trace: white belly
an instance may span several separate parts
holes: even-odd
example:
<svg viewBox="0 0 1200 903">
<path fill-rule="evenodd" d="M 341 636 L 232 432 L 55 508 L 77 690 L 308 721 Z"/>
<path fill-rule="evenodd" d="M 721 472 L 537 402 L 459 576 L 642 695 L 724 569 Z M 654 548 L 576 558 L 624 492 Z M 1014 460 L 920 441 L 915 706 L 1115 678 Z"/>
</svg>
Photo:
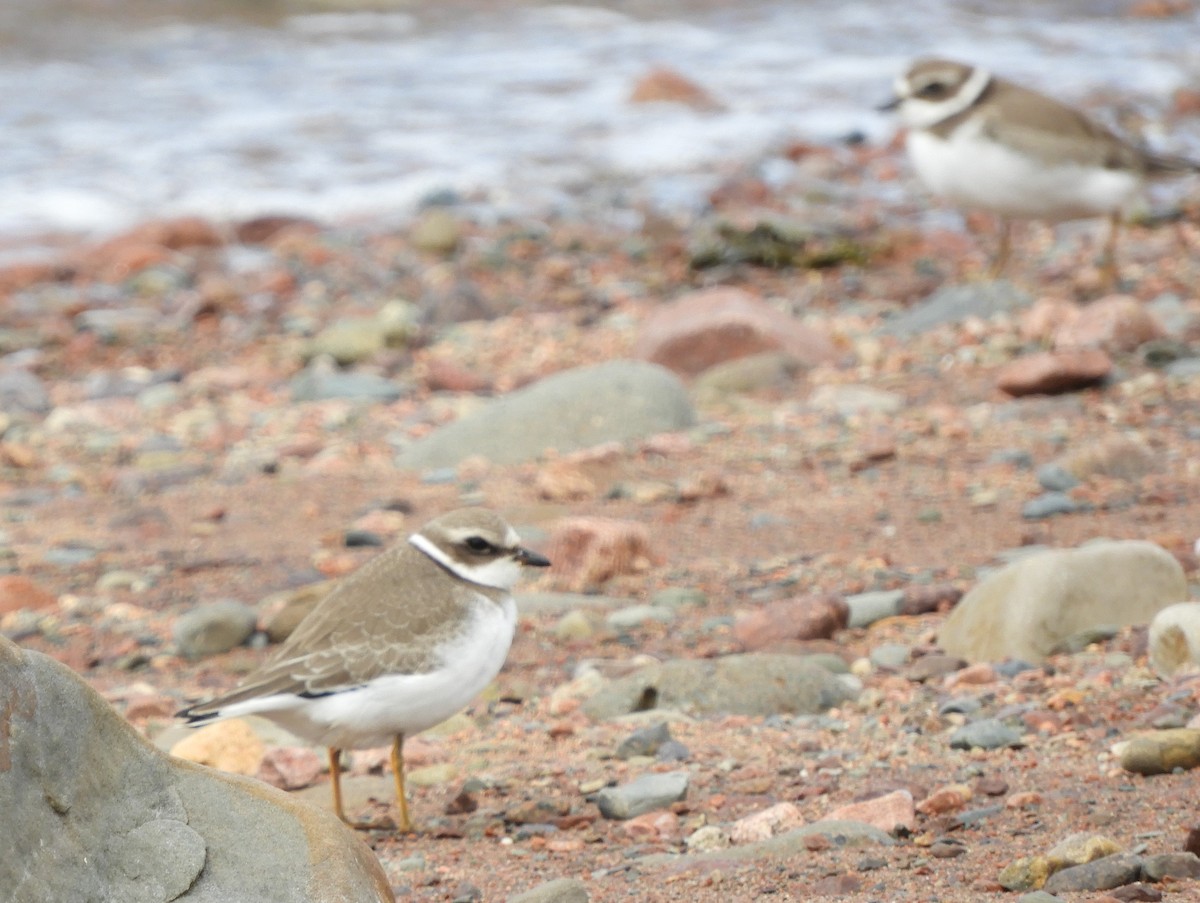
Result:
<svg viewBox="0 0 1200 903">
<path fill-rule="evenodd" d="M 1067 164 L 1052 166 L 1013 151 L 984 137 L 969 123 L 964 123 L 946 140 L 924 131 L 912 130 L 907 137 L 907 150 L 918 176 L 935 193 L 960 206 L 981 209 L 1012 218 L 1032 218 L 1056 221 L 1105 215 L 1126 209 L 1137 197 L 1142 185 L 1141 179 L 1131 172 Z"/>
<path fill-rule="evenodd" d="M 481 597 L 469 626 L 460 637 L 440 650 L 441 667 L 424 674 L 382 676 L 361 687 L 311 699 L 288 695 L 277 695 L 232 706 L 222 711 L 222 717 L 255 714 L 271 719 L 299 737 L 315 744 L 338 748 L 366 748 L 389 744 L 397 734 L 411 735 L 442 722 L 469 704 L 499 673 L 511 646 L 516 620 L 516 604 L 510 596 L 501 606 Z"/>
</svg>

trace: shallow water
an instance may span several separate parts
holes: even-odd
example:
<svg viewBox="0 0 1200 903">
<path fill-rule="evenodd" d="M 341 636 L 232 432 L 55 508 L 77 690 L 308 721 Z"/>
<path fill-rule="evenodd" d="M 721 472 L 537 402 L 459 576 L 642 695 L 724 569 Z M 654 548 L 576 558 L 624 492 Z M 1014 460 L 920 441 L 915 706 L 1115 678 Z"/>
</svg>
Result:
<svg viewBox="0 0 1200 903">
<path fill-rule="evenodd" d="M 1071 2 L 836 2 L 832 0 L 565 4 L 522 2 L 330 4 L 256 3 L 210 0 L 7 0 L 0 14 L 0 236 L 53 231 L 109 231 L 146 217 L 189 212 L 225 219 L 281 211 L 325 218 L 403 217 L 425 198 L 448 194 L 480 198 L 492 215 L 609 208 L 644 200 L 671 211 L 697 206 L 722 162 L 755 159 L 791 139 L 836 143 L 852 133 L 885 142 L 895 125 L 873 107 L 889 95 L 891 78 L 915 55 L 932 52 L 975 60 L 1068 100 L 1102 99 L 1146 116 L 1146 139 L 1159 149 L 1200 153 L 1200 122 L 1166 135 L 1156 124 L 1174 88 L 1200 85 L 1200 16 L 1153 21 L 1121 17 L 1122 4 Z M 667 65 L 698 81 L 725 106 L 713 114 L 665 105 L 633 106 L 626 101 L 636 79 L 654 65 Z"/>
</svg>

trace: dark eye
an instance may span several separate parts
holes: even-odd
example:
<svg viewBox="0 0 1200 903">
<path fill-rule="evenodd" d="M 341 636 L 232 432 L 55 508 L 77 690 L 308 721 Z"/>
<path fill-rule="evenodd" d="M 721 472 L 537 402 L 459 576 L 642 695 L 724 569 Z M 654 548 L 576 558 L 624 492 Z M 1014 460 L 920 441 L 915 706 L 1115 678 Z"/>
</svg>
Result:
<svg viewBox="0 0 1200 903">
<path fill-rule="evenodd" d="M 465 540 L 466 547 L 473 552 L 481 554 L 492 551 L 494 547 L 486 540 L 479 536 L 472 536 Z"/>
<path fill-rule="evenodd" d="M 924 86 L 916 92 L 918 97 L 926 99 L 938 99 L 945 96 L 948 92 L 948 86 L 940 82 L 933 82 Z"/>
</svg>

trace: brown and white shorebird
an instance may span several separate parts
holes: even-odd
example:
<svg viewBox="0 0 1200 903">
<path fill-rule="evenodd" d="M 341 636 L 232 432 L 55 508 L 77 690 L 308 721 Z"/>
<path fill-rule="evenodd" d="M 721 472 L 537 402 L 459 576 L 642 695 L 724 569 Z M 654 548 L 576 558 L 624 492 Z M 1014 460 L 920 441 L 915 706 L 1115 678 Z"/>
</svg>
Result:
<svg viewBox="0 0 1200 903">
<path fill-rule="evenodd" d="M 259 667 L 230 692 L 180 712 L 192 724 L 253 714 L 272 720 L 300 738 L 328 748 L 334 809 L 345 822 L 340 783 L 340 751 L 392 744 L 391 758 L 399 810 L 398 829 L 411 832 L 402 759 L 404 738 L 433 726 L 461 710 L 498 675 L 513 640 L 517 614 L 511 591 L 525 567 L 546 567 L 550 560 L 522 546 L 515 530 L 493 511 L 469 507 L 444 514 L 342 580 L 302 621 L 293 634 Z"/>
<path fill-rule="evenodd" d="M 960 206 L 995 213 L 1001 220 L 1000 246 L 992 268 L 993 276 L 1002 272 L 1010 252 L 1009 222 L 1014 219 L 1040 219 L 1053 223 L 1073 219 L 1107 216 L 1111 224 L 1102 262 L 1108 279 L 1116 280 L 1115 250 L 1121 217 L 1137 199 L 1148 180 L 1200 171 L 1200 163 L 1178 157 L 1154 154 L 1117 135 L 1073 107 L 992 74 L 985 68 L 943 59 L 921 59 L 895 81 L 895 98 L 880 108 L 896 110 L 907 129 L 907 152 L 919 177 L 931 191 Z"/>
</svg>

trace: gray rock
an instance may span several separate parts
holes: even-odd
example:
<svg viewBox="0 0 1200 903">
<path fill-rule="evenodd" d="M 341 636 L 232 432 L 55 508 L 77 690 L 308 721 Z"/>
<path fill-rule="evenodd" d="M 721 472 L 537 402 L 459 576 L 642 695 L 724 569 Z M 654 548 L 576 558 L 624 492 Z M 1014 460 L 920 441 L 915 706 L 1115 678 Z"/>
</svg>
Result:
<svg viewBox="0 0 1200 903">
<path fill-rule="evenodd" d="M 173 630 L 173 636 L 180 653 L 189 658 L 225 653 L 243 644 L 254 631 L 257 621 L 257 616 L 253 608 L 233 600 L 226 600 L 199 606 L 181 616 L 176 620 Z"/>
<path fill-rule="evenodd" d="M 909 662 L 912 656 L 912 647 L 906 644 L 890 643 L 885 643 L 871 650 L 868 657 L 872 664 L 877 667 L 898 670 Z"/>
<path fill-rule="evenodd" d="M 937 290 L 933 295 L 885 323 L 881 330 L 882 334 L 906 337 L 922 333 L 942 324 L 960 322 L 970 317 L 987 319 L 998 313 L 1015 311 L 1030 306 L 1033 298 L 1007 281 L 995 281 L 946 286 Z"/>
<path fill-rule="evenodd" d="M 1056 872 L 1048 878 L 1044 887 L 1047 892 L 1054 893 L 1103 890 L 1119 887 L 1136 881 L 1141 871 L 1142 860 L 1138 855 L 1125 853 L 1108 856 L 1084 864 L 1068 867 Z"/>
<path fill-rule="evenodd" d="M 1063 492 L 1052 491 L 1044 493 L 1026 502 L 1022 507 L 1022 517 L 1029 520 L 1036 520 L 1058 515 L 1075 513 L 1084 507 Z"/>
<path fill-rule="evenodd" d="M 939 705 L 938 711 L 939 715 L 944 716 L 950 714 L 971 714 L 981 709 L 982 703 L 978 698 L 970 696 L 952 698 Z"/>
<path fill-rule="evenodd" d="M 405 388 L 398 383 L 377 375 L 365 373 L 330 371 L 320 366 L 310 366 L 293 378 L 291 388 L 293 401 L 302 402 L 342 399 L 385 403 L 397 400 L 405 394 Z"/>
<path fill-rule="evenodd" d="M 0 711 L 5 712 L 7 767 L 0 771 L 0 808 L 7 822 L 22 828 L 0 832 L 0 885 L 7 903 L 77 900 L 118 901 L 125 903 L 226 903 L 231 900 L 252 900 L 264 903 L 361 903 L 394 900 L 385 875 L 368 848 L 331 813 L 311 808 L 262 783 L 173 759 L 151 747 L 94 691 L 60 663 L 0 638 Z"/>
<path fill-rule="evenodd" d="M 481 455 L 499 464 L 517 463 L 537 458 L 551 448 L 563 453 L 612 441 L 623 442 L 658 433 L 684 429 L 695 424 L 695 415 L 683 383 L 667 369 L 646 362 L 615 361 L 559 373 L 489 403 L 477 411 L 418 440 L 397 456 L 397 466 L 417 470 L 455 465 L 469 455 Z"/>
<path fill-rule="evenodd" d="M 51 409 L 49 395 L 43 383 L 38 377 L 24 369 L 0 369 L 0 411 L 8 413 L 43 413 Z"/>
<path fill-rule="evenodd" d="M 1054 492 L 1065 492 L 1079 485 L 1081 481 L 1061 464 L 1056 462 L 1052 462 L 1039 468 L 1037 472 L 1037 479 L 1040 486 L 1044 489 Z"/>
<path fill-rule="evenodd" d="M 1190 852 L 1175 852 L 1143 857 L 1141 873 L 1143 879 L 1157 883 L 1169 878 L 1180 880 L 1193 880 L 1200 879 L 1200 857 Z"/>
<path fill-rule="evenodd" d="M 798 360 L 785 352 L 773 351 L 750 355 L 719 363 L 705 370 L 697 376 L 694 387 L 698 395 L 722 395 L 752 392 L 775 386 L 783 386 L 793 381 L 803 367 Z"/>
<path fill-rule="evenodd" d="M 674 772 L 645 774 L 629 783 L 601 790 L 596 796 L 596 802 L 602 815 L 607 819 L 624 820 L 665 807 L 684 798 L 688 789 L 689 779 L 688 772 Z"/>
<path fill-rule="evenodd" d="M 985 578 L 963 597 L 947 618 L 938 638 L 943 650 L 971 661 L 1000 661 L 1011 658 L 1037 663 L 1067 637 L 1094 626 L 1148 624 L 1159 610 L 1187 598 L 1187 582 L 1181 566 L 1174 557 L 1159 546 L 1143 541 L 1100 541 L 1074 549 L 1048 551 L 1017 560 Z"/>
<path fill-rule="evenodd" d="M 675 613 L 669 609 L 646 604 L 631 606 L 619 609 L 608 614 L 606 618 L 606 624 L 611 628 L 618 631 L 625 631 L 639 627 L 649 623 L 669 623 L 675 619 Z"/>
<path fill-rule="evenodd" d="M 967 749 L 978 748 L 987 750 L 1023 746 L 1020 733 L 997 719 L 982 719 L 963 726 L 952 733 L 949 743 L 952 749 Z"/>
<path fill-rule="evenodd" d="M 1055 896 L 1044 891 L 1039 890 L 1023 894 L 1017 899 L 1017 903 L 1061 903 L 1061 898 Z"/>
<path fill-rule="evenodd" d="M 577 879 L 565 878 L 560 878 L 537 886 L 527 891 L 515 895 L 508 898 L 508 903 L 586 903 L 590 898 L 585 884 Z"/>
<path fill-rule="evenodd" d="M 618 746 L 616 752 L 617 759 L 627 760 L 635 756 L 654 756 L 662 745 L 671 740 L 669 725 L 665 722 L 660 722 L 654 725 L 640 728 L 623 740 Z"/>
<path fill-rule="evenodd" d="M 595 721 L 656 708 L 676 709 L 696 714 L 816 714 L 853 697 L 852 693 L 830 672 L 798 656 L 753 653 L 706 660 L 680 659 L 650 665 L 605 686 L 584 704 L 583 711 Z"/>
<path fill-rule="evenodd" d="M 1200 375 L 1200 357 L 1185 357 L 1171 362 L 1164 367 L 1164 373 L 1168 376 L 1177 379 L 1193 379 Z"/>
<path fill-rule="evenodd" d="M 843 599 L 849 608 L 848 628 L 866 627 L 875 622 L 898 614 L 904 597 L 904 590 L 891 590 L 889 591 L 868 592 L 847 596 Z"/>
</svg>

